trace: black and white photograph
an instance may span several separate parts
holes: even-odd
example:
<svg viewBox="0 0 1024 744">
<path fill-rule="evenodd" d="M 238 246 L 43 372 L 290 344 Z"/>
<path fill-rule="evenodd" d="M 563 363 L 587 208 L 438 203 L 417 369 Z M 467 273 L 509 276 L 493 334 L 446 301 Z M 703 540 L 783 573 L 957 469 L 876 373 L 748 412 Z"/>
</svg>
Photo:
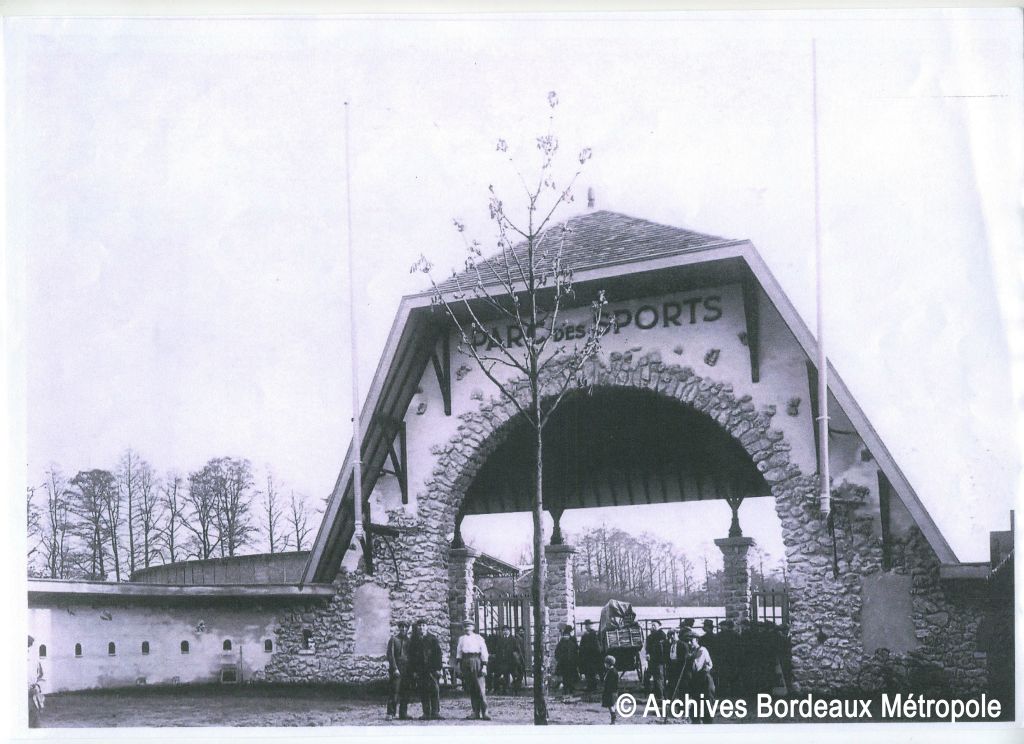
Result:
<svg viewBox="0 0 1024 744">
<path fill-rule="evenodd" d="M 1024 240 L 1020 221 L 1024 156 L 1024 26 L 1020 9 L 484 12 L 357 13 L 330 3 L 316 11 L 71 14 L 30 3 L 4 16 L 5 306 L 9 601 L 7 728 L 13 740 L 262 734 L 442 739 L 544 734 L 562 741 L 624 735 L 685 736 L 710 725 L 771 742 L 838 732 L 886 737 L 1018 735 L 1014 511 L 1024 483 Z"/>
</svg>

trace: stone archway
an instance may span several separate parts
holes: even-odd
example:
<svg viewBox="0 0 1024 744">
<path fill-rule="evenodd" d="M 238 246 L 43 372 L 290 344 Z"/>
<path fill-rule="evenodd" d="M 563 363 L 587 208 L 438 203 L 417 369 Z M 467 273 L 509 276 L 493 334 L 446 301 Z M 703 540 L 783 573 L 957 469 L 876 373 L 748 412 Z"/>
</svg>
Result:
<svg viewBox="0 0 1024 744">
<path fill-rule="evenodd" d="M 742 447 L 771 489 L 787 549 L 805 537 L 810 509 L 815 509 L 816 478 L 805 476 L 790 462 L 789 447 L 781 431 L 770 427 L 774 410 L 757 411 L 751 396 L 735 396 L 732 386 L 696 374 L 692 368 L 663 364 L 657 351 L 635 357 L 629 353 L 612 353 L 607 364 L 597 360 L 586 368 L 587 383 L 597 388 L 646 390 L 682 404 L 710 418 Z M 511 401 L 494 399 L 481 401 L 477 410 L 461 414 L 457 432 L 446 443 L 432 448 L 437 463 L 419 498 L 420 518 L 440 527 L 440 534 L 451 534 L 456 530 L 457 514 L 469 488 L 486 461 L 506 440 L 519 412 Z M 473 552 L 444 546 L 449 584 L 455 589 L 444 605 L 451 626 L 471 611 L 466 584 L 471 581 Z M 548 567 L 547 588 L 564 586 L 572 581 L 572 550 L 556 545 L 547 547 Z M 574 612 L 571 595 L 563 602 L 560 592 L 548 592 L 557 596 L 550 607 L 552 624 L 571 618 Z M 797 587 L 793 593 L 794 633 L 810 632 L 811 625 L 800 622 L 801 595 Z M 746 545 L 722 545 L 727 560 L 745 561 Z M 515 390 L 525 400 L 529 390 L 523 381 Z M 555 391 L 556 374 L 552 376 L 543 389 Z M 740 602 L 746 587 L 736 587 L 735 602 Z M 548 642 L 554 641 L 549 631 Z"/>
<path fill-rule="evenodd" d="M 613 353 L 607 362 L 593 362 L 586 371 L 588 381 L 603 388 L 642 388 L 678 401 L 710 417 L 741 445 L 769 484 L 782 531 L 789 579 L 793 675 L 804 690 L 825 692 L 863 688 L 873 668 L 896 662 L 952 667 L 951 689 L 962 693 L 977 692 L 985 685 L 985 674 L 974 650 L 979 620 L 970 597 L 948 596 L 940 581 L 938 559 L 918 529 L 892 545 L 891 570 L 882 570 L 882 541 L 872 532 L 872 516 L 841 486 L 833 490 L 834 535 L 830 535 L 816 502 L 817 477 L 801 473 L 789 459 L 789 446 L 780 432 L 771 428 L 772 410 L 757 411 L 751 397 L 735 395 L 731 387 L 698 375 L 691 369 L 662 363 L 656 352 L 641 356 Z M 399 508 L 389 512 L 389 522 L 401 535 L 393 541 L 395 564 L 401 566 L 400 577 L 387 562 L 371 577 L 360 570 L 340 571 L 334 582 L 338 593 L 325 606 L 315 603 L 281 613 L 274 656 L 266 669 L 266 679 L 362 682 L 381 678 L 387 671 L 382 651 L 360 647 L 359 587 L 371 582 L 380 589 L 369 592 L 382 603 L 377 609 L 393 618 L 424 617 L 446 647 L 450 640 L 450 615 L 460 609 L 449 606 L 449 585 L 467 565 L 449 546 L 457 510 L 476 474 L 507 435 L 516 410 L 511 403 L 491 399 L 463 415 L 456 435 L 431 449 L 436 464 L 419 492 L 415 515 Z M 911 614 L 919 647 L 909 652 L 878 650 L 868 655 L 862 635 L 863 581 L 882 578 L 910 583 Z M 300 644 L 306 629 L 323 642 L 313 655 Z"/>
</svg>

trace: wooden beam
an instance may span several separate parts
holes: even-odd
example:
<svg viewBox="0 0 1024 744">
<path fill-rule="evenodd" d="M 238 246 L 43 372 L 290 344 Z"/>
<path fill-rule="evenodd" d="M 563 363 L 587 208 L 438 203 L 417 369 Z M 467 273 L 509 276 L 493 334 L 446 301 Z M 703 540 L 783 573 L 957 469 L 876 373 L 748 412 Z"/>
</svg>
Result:
<svg viewBox="0 0 1024 744">
<path fill-rule="evenodd" d="M 818 420 L 820 413 L 819 409 L 820 407 L 817 393 L 818 383 L 818 371 L 814 364 L 809 360 L 806 363 L 807 374 L 809 389 L 809 401 L 812 419 L 812 426 L 815 449 L 815 463 L 820 463 L 820 450 L 821 446 Z"/>
<path fill-rule="evenodd" d="M 760 346 L 759 325 L 760 315 L 758 286 L 752 274 L 748 274 L 743 278 L 742 286 L 747 344 L 749 355 L 752 383 L 758 383 L 760 375 Z"/>
<path fill-rule="evenodd" d="M 877 472 L 878 483 L 882 549 L 882 570 L 887 571 L 891 570 L 892 564 L 892 551 L 891 528 L 890 520 L 891 516 L 890 507 L 892 486 L 880 468 Z"/>
<path fill-rule="evenodd" d="M 450 416 L 452 412 L 452 395 L 450 349 L 450 342 L 447 330 L 443 330 L 441 336 L 441 351 L 439 355 L 436 345 L 432 352 L 431 359 L 442 396 L 445 415 Z"/>
</svg>

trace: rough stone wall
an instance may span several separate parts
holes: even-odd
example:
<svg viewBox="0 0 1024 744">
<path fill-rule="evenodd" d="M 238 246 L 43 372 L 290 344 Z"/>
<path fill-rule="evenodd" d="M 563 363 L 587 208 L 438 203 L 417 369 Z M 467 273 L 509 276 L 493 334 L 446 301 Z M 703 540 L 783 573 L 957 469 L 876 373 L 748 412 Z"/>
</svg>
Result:
<svg viewBox="0 0 1024 744">
<path fill-rule="evenodd" d="M 755 543 L 752 538 L 735 537 L 714 540 L 723 553 L 723 592 L 726 617 L 736 623 L 748 617 L 750 612 L 751 597 L 747 555 L 749 548 Z"/>
<path fill-rule="evenodd" d="M 360 585 L 372 583 L 387 590 L 393 623 L 400 619 L 411 621 L 421 617 L 427 620 L 427 627 L 439 640 L 444 654 L 450 645 L 448 546 L 435 505 L 421 503 L 419 516 L 411 517 L 399 509 L 388 513 L 389 524 L 402 532 L 398 538 L 375 538 L 375 573 L 369 577 L 361 567 L 353 571 L 342 569 L 334 582 L 338 594 L 328 603 L 318 603 L 281 615 L 275 654 L 262 676 L 267 680 L 292 682 L 307 681 L 324 681 L 362 683 L 387 678 L 386 646 L 382 645 L 378 654 L 355 654 L 354 592 Z M 302 628 L 312 628 L 315 650 L 311 653 L 302 648 Z"/>
<path fill-rule="evenodd" d="M 474 619 L 473 612 L 475 580 L 473 571 L 475 560 L 479 555 L 478 551 L 465 548 L 461 549 L 451 549 L 449 555 L 449 602 L 450 638 L 457 639 L 462 632 L 462 624 L 467 618 Z"/>
<path fill-rule="evenodd" d="M 872 529 L 873 516 L 862 511 L 856 497 L 834 504 L 835 548 L 838 576 L 833 576 L 833 543 L 825 523 L 807 492 L 813 494 L 814 478 L 798 478 L 777 487 L 776 501 L 786 546 L 790 593 L 791 633 L 795 676 L 803 689 L 817 691 L 898 689 L 966 694 L 979 692 L 986 686 L 985 655 L 978 651 L 977 631 L 984 604 L 969 588 L 945 586 L 939 581 L 939 561 L 917 528 L 894 541 L 891 572 L 912 577 L 913 621 L 920 647 L 907 653 L 891 653 L 885 648 L 866 655 L 861 640 L 861 577 L 882 572 L 882 544 Z"/>
<path fill-rule="evenodd" d="M 938 582 L 938 560 L 918 531 L 910 532 L 894 549 L 892 569 L 913 576 L 914 622 L 922 647 L 911 653 L 880 660 L 881 651 L 868 658 L 860 639 L 861 577 L 881 570 L 881 541 L 872 534 L 872 516 L 857 512 L 861 504 L 837 505 L 834 516 L 839 575 L 832 577 L 832 539 L 817 506 L 816 477 L 802 474 L 789 457 L 790 445 L 771 424 L 774 407 L 758 412 L 750 396 L 735 397 L 732 386 L 697 375 L 692 368 L 663 364 L 657 351 L 641 356 L 616 352 L 584 369 L 587 383 L 597 387 L 632 387 L 652 390 L 710 416 L 743 446 L 771 488 L 786 547 L 791 601 L 791 633 L 795 678 L 804 689 L 823 692 L 872 685 L 888 667 L 906 665 L 908 684 L 922 682 L 910 670 L 928 670 L 939 664 L 948 668 L 948 684 L 957 692 L 972 692 L 985 685 L 985 659 L 977 654 L 977 629 L 983 601 L 955 594 Z M 328 606 L 282 617 L 279 645 L 265 676 L 275 679 L 320 679 L 364 681 L 385 676 L 384 648 L 380 657 L 352 657 L 351 591 L 362 582 L 375 581 L 389 589 L 393 619 L 425 616 L 446 649 L 450 645 L 449 537 L 454 532 L 456 515 L 465 493 L 482 465 L 505 438 L 517 412 L 513 402 L 494 398 L 480 401 L 477 410 L 461 414 L 457 433 L 444 443 L 431 447 L 437 462 L 417 498 L 417 515 L 389 512 L 390 523 L 405 530 L 400 538 L 387 542 L 393 552 L 378 562 L 378 574 L 370 579 L 358 571 L 338 576 L 338 596 Z M 314 654 L 299 654 L 302 624 L 313 624 L 319 644 Z M 525 402 L 530 391 L 524 380 L 510 385 L 518 399 Z M 549 390 L 557 389 L 558 370 L 553 370 Z"/>
<path fill-rule="evenodd" d="M 562 628 L 566 625 L 575 625 L 575 594 L 573 580 L 573 572 L 575 548 L 568 545 L 549 545 L 544 548 L 548 560 L 545 593 L 547 601 L 548 616 L 546 645 L 548 658 L 552 659 L 554 650 L 560 637 Z"/>
</svg>

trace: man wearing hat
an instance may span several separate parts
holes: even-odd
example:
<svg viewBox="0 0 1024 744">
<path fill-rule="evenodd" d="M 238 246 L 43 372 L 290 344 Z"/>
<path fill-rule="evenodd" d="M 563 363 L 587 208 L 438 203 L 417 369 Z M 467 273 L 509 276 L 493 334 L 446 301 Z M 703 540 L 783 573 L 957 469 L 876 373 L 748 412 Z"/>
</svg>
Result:
<svg viewBox="0 0 1024 744">
<path fill-rule="evenodd" d="M 419 691 L 422 708 L 422 720 L 438 720 L 442 718 L 439 711 L 439 680 L 442 668 L 442 654 L 439 641 L 427 628 L 426 619 L 420 618 L 415 621 L 408 647 L 408 684 L 416 683 Z"/>
<path fill-rule="evenodd" d="M 562 629 L 561 637 L 554 650 L 555 674 L 560 681 L 566 694 L 572 694 L 575 690 L 575 685 L 578 678 L 579 664 L 579 646 L 574 635 L 573 625 L 565 624 Z M 558 685 L 553 685 L 552 691 L 556 690 Z"/>
<path fill-rule="evenodd" d="M 464 633 L 458 640 L 456 651 L 456 662 L 460 669 L 464 681 L 469 691 L 472 708 L 470 719 L 491 720 L 487 712 L 487 705 L 485 687 L 486 670 L 489 656 L 485 640 L 475 632 L 475 623 L 468 619 L 463 623 Z"/>
<path fill-rule="evenodd" d="M 658 701 L 663 700 L 665 691 L 666 667 L 668 659 L 668 641 L 667 636 L 661 628 L 661 622 L 653 619 L 649 624 L 652 629 L 647 637 L 645 646 L 648 665 L 652 683 L 652 691 Z"/>
<path fill-rule="evenodd" d="M 408 632 L 408 621 L 400 620 L 397 624 L 397 634 L 391 637 L 388 642 L 386 654 L 389 670 L 389 695 L 387 705 L 387 720 L 393 720 L 397 709 L 399 719 L 408 720 L 408 701 L 411 685 L 408 679 L 408 647 L 409 643 Z"/>
<path fill-rule="evenodd" d="M 586 678 L 586 691 L 591 692 L 597 690 L 598 678 L 602 671 L 604 654 L 602 652 L 598 635 L 593 626 L 592 620 L 584 620 L 584 631 L 579 642 L 580 663 L 582 672 Z"/>
</svg>

